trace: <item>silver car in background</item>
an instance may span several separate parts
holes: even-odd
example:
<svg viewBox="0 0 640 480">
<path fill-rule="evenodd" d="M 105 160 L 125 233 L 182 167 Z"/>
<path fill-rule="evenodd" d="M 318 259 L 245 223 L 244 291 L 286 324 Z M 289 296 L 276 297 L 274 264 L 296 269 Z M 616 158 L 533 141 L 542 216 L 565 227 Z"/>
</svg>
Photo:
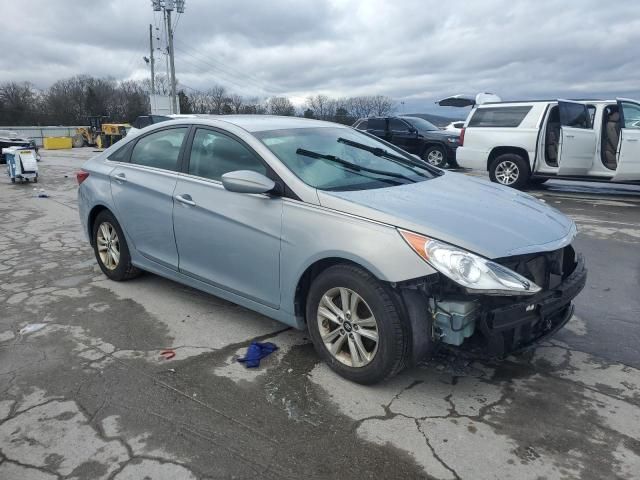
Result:
<svg viewBox="0 0 640 480">
<path fill-rule="evenodd" d="M 358 383 L 376 383 L 427 357 L 440 345 L 481 350 L 495 357 L 530 347 L 560 329 L 573 315 L 572 299 L 582 290 L 587 276 L 583 261 L 570 246 L 577 230 L 572 220 L 529 195 L 476 178 L 439 170 L 381 140 L 348 127 L 325 122 L 287 117 L 251 116 L 224 116 L 172 120 L 142 129 L 87 162 L 78 174 L 80 217 L 103 273 L 114 281 L 126 280 L 145 270 L 210 293 L 300 329 L 307 329 L 319 355 L 339 374 Z"/>
</svg>

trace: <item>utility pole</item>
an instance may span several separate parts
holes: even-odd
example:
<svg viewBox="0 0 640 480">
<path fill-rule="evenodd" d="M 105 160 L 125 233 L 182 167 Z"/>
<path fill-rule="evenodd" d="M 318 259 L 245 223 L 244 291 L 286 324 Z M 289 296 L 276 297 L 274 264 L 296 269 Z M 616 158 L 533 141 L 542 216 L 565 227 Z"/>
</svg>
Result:
<svg viewBox="0 0 640 480">
<path fill-rule="evenodd" d="M 176 85 L 175 74 L 174 56 L 173 37 L 173 33 L 171 23 L 171 14 L 172 8 L 170 9 L 165 6 L 167 23 L 167 28 L 168 48 L 170 67 L 171 95 L 172 113 L 177 113 Z M 173 2 L 164 2 L 168 4 Z"/>
<path fill-rule="evenodd" d="M 185 0 L 151 0 L 153 11 L 163 11 L 166 26 L 167 36 L 167 50 L 170 67 L 170 79 L 171 107 L 172 113 L 177 113 L 178 109 L 176 93 L 176 87 L 175 70 L 174 55 L 173 36 L 174 34 L 171 22 L 171 12 L 175 10 L 179 14 L 184 13 L 185 4 Z"/>
<path fill-rule="evenodd" d="M 153 35 L 153 27 L 151 23 L 149 26 L 150 55 L 150 59 L 151 79 L 151 94 L 154 95 L 155 93 L 155 79 L 154 58 Z"/>
</svg>

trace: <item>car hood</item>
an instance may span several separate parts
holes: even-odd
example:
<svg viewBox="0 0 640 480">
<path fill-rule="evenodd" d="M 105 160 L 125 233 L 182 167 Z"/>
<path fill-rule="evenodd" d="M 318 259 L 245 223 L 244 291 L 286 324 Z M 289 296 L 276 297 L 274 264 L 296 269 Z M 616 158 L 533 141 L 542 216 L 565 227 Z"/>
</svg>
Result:
<svg viewBox="0 0 640 480">
<path fill-rule="evenodd" d="M 491 259 L 509 256 L 558 249 L 571 242 L 576 232 L 575 224 L 570 218 L 536 198 L 513 189 L 461 174 L 448 172 L 443 175 L 423 182 L 379 189 L 340 192 L 318 191 L 319 200 L 322 206 L 420 233 L 453 244 Z"/>
</svg>

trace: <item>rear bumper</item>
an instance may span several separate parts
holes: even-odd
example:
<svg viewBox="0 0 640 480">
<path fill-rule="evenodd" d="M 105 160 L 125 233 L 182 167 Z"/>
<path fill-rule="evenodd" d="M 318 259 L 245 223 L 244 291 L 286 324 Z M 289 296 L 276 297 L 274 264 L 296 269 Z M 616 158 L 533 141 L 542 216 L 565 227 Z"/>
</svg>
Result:
<svg viewBox="0 0 640 480">
<path fill-rule="evenodd" d="M 520 302 L 497 308 L 485 308 L 477 325 L 487 341 L 486 347 L 489 355 L 499 357 L 528 349 L 552 336 L 570 320 L 574 309 L 572 301 L 584 288 L 587 276 L 587 271 L 583 258 L 578 256 L 575 269 L 558 287 Z"/>
<path fill-rule="evenodd" d="M 458 147 L 456 152 L 457 162 L 459 166 L 476 170 L 480 170 L 487 171 L 487 166 L 488 152 L 469 148 L 464 146 Z"/>
</svg>

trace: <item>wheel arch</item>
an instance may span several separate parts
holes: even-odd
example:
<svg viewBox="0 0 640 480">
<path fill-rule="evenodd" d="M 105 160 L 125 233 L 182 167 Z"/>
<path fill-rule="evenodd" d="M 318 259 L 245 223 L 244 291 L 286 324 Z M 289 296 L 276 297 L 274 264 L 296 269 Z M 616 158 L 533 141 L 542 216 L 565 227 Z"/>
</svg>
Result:
<svg viewBox="0 0 640 480">
<path fill-rule="evenodd" d="M 294 296 L 294 312 L 299 325 L 306 325 L 305 313 L 307 296 L 311 285 L 314 279 L 324 271 L 333 266 L 343 264 L 355 266 L 364 270 L 379 280 L 385 282 L 380 273 L 370 266 L 365 265 L 365 262 L 343 256 L 328 256 L 316 260 L 306 267 L 297 280 Z"/>
<path fill-rule="evenodd" d="M 332 256 L 317 260 L 308 266 L 301 275 L 296 286 L 294 300 L 294 310 L 298 325 L 302 328 L 306 328 L 306 320 L 305 315 L 307 294 L 314 279 L 324 271 L 335 265 L 351 265 L 362 269 L 384 283 L 389 287 L 389 292 L 401 315 L 405 316 L 409 334 L 409 355 L 407 359 L 408 365 L 414 365 L 431 355 L 434 349 L 434 344 L 430 334 L 431 325 L 428 313 L 428 304 L 425 296 L 414 288 L 404 288 L 397 284 L 385 281 L 361 263 L 344 257 Z"/>
<path fill-rule="evenodd" d="M 529 154 L 526 149 L 521 147 L 507 146 L 499 146 L 495 147 L 491 150 L 487 159 L 486 169 L 489 170 L 492 162 L 501 155 L 506 154 L 515 154 L 522 157 L 526 161 L 529 166 L 529 170 L 531 171 L 531 166 L 530 161 Z"/>
<path fill-rule="evenodd" d="M 91 246 L 94 246 L 93 231 L 93 227 L 95 220 L 99 214 L 101 212 L 105 210 L 109 211 L 112 215 L 116 215 L 108 207 L 102 204 L 98 204 L 93 206 L 89 213 L 88 217 L 87 226 L 87 232 L 88 236 Z"/>
<path fill-rule="evenodd" d="M 428 148 L 433 147 L 440 147 L 444 149 L 445 151 L 445 155 L 447 154 L 446 150 L 447 148 L 444 142 L 439 141 L 435 140 L 426 140 L 423 145 L 420 154 L 422 157 Z"/>
</svg>

